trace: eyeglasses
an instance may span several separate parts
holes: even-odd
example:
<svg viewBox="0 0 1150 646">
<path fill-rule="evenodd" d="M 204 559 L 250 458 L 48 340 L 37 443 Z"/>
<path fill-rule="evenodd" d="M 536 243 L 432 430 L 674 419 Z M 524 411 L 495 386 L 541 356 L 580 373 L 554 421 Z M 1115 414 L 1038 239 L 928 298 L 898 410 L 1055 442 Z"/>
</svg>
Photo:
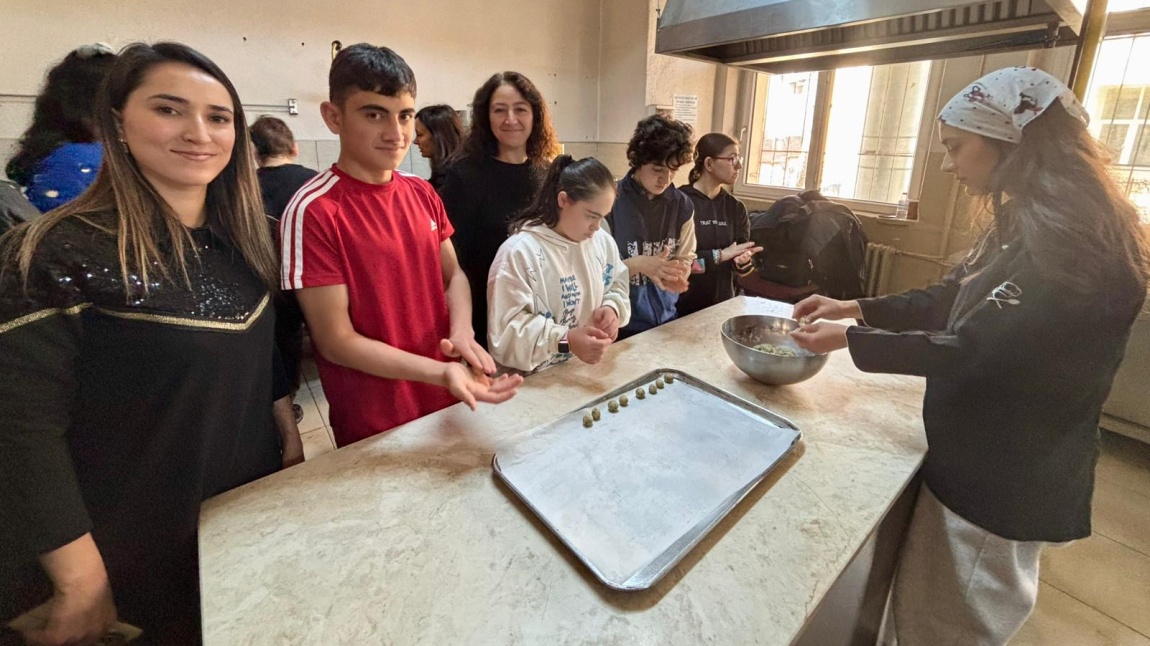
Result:
<svg viewBox="0 0 1150 646">
<path fill-rule="evenodd" d="M 743 161 L 743 157 L 740 155 L 732 155 L 725 157 L 714 157 L 714 159 L 727 161 L 735 165 L 741 165 Z"/>
</svg>

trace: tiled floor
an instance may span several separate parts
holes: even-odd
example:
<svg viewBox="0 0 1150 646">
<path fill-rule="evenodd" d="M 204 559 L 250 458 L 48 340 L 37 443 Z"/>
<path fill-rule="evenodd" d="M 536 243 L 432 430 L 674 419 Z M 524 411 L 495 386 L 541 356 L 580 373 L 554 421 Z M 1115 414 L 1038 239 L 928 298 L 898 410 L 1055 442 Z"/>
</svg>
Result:
<svg viewBox="0 0 1150 646">
<path fill-rule="evenodd" d="M 1118 435 L 1103 432 L 1102 455 L 1098 464 L 1093 521 L 1095 535 L 1064 548 L 1047 550 L 1043 558 L 1038 605 L 1030 620 L 1011 643 L 1015 646 L 1150 646 L 1150 446 Z M 328 421 L 328 407 L 313 361 L 304 364 L 304 383 L 295 399 L 306 411 L 300 426 L 307 460 L 335 449 Z"/>
<path fill-rule="evenodd" d="M 1150 446 L 1122 436 L 1104 432 L 1101 457 L 1097 469 L 1093 519 L 1094 535 L 1065 548 L 1046 550 L 1041 565 L 1041 584 L 1036 611 L 1013 641 L 1013 645 L 1075 646 L 1128 645 L 1150 646 Z"/>
<path fill-rule="evenodd" d="M 328 405 L 313 361 L 309 359 L 304 361 L 301 388 L 296 392 L 295 403 L 300 405 L 304 411 L 304 418 L 298 425 L 304 447 L 305 459 L 309 459 L 335 449 L 334 440 L 328 421 Z"/>
</svg>

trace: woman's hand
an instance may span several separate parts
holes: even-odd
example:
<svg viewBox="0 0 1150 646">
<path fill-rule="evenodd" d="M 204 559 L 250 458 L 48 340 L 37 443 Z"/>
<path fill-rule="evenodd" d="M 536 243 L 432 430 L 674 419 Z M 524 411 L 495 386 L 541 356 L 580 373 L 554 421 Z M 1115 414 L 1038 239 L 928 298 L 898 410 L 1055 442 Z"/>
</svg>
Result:
<svg viewBox="0 0 1150 646">
<path fill-rule="evenodd" d="M 792 316 L 796 320 L 800 322 L 804 320 L 816 321 L 820 319 L 837 320 L 850 318 L 861 319 L 862 315 L 861 310 L 857 301 L 840 301 L 819 295 L 815 295 L 807 298 L 795 305 Z"/>
<path fill-rule="evenodd" d="M 847 332 L 847 327 L 839 324 L 819 322 L 806 325 L 790 334 L 798 346 L 813 353 L 822 354 L 848 347 Z"/>
<path fill-rule="evenodd" d="M 282 468 L 287 468 L 303 462 L 304 458 L 303 446 L 298 426 L 295 420 L 292 396 L 288 395 L 281 398 L 273 403 L 273 416 L 280 439 Z"/>
<path fill-rule="evenodd" d="M 30 645 L 39 646 L 87 645 L 99 643 L 116 620 L 116 611 L 113 601 L 110 587 L 105 579 L 104 584 L 87 589 L 55 590 L 49 604 L 47 621 L 41 628 L 23 633 L 25 639 Z"/>
<path fill-rule="evenodd" d="M 613 341 L 618 338 L 619 322 L 618 315 L 612 307 L 604 305 L 594 310 L 591 323 L 592 326 L 602 331 Z"/>
<path fill-rule="evenodd" d="M 719 258 L 719 263 L 735 260 L 737 265 L 745 265 L 750 261 L 754 254 L 761 252 L 763 248 L 755 245 L 753 241 L 741 243 L 734 243 L 720 251 Z"/>
<path fill-rule="evenodd" d="M 40 556 L 41 563 L 53 582 L 54 592 L 48 603 L 47 621 L 41 626 L 23 631 L 23 636 L 28 643 L 38 646 L 79 645 L 96 644 L 114 624 L 117 615 L 105 567 L 91 534 L 86 534 L 75 541 Z"/>
<path fill-rule="evenodd" d="M 604 331 L 594 326 L 589 325 L 569 330 L 568 335 L 568 342 L 572 353 L 586 364 L 597 364 L 603 357 L 612 340 Z"/>
<path fill-rule="evenodd" d="M 477 402 L 497 404 L 510 400 L 516 393 L 523 380 L 521 375 L 503 375 L 494 379 L 483 373 L 460 362 L 448 362 L 443 364 L 443 371 L 440 382 L 455 397 L 469 406 L 473 411 L 477 409 Z"/>
<path fill-rule="evenodd" d="M 305 459 L 302 441 L 298 432 L 293 435 L 289 435 L 285 440 L 282 447 L 282 456 L 281 454 L 282 466 L 285 469 L 303 463 Z"/>
</svg>

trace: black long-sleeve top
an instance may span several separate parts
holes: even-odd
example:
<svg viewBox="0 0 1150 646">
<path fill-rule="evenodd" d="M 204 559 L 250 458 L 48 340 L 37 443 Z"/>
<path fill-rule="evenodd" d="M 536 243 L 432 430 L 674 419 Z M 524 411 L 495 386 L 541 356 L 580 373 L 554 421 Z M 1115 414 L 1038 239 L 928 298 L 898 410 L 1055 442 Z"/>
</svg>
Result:
<svg viewBox="0 0 1150 646">
<path fill-rule="evenodd" d="M 702 267 L 704 273 L 692 273 L 689 277 L 689 289 L 678 297 L 677 308 L 678 316 L 682 317 L 710 306 L 733 298 L 736 294 L 736 273 L 733 261 L 718 263 L 714 261 L 718 252 L 736 242 L 742 243 L 750 240 L 750 224 L 746 208 L 739 200 L 722 188 L 713 199 L 688 184 L 679 189 L 694 205 L 697 265 Z"/>
<path fill-rule="evenodd" d="M 440 195 L 455 231 L 452 239 L 460 264 L 470 283 L 473 312 L 472 320 L 476 340 L 485 347 L 487 343 L 487 285 L 488 273 L 500 246 L 508 238 L 509 219 L 530 204 L 541 186 L 547 170 L 528 161 L 522 164 L 506 163 L 492 157 L 466 157 L 446 167 Z"/>
<path fill-rule="evenodd" d="M 133 276 L 132 297 L 125 297 L 114 235 L 76 217 L 58 223 L 39 244 L 25 292 L 15 267 L 5 266 L 0 295 L 0 508 L 0 555 L 9 570 L 91 532 L 104 560 L 121 618 L 148 631 L 197 614 L 196 530 L 200 503 L 206 498 L 275 471 L 281 462 L 273 419 L 273 316 L 268 292 L 235 249 L 206 228 L 192 231 L 199 259 L 189 261 L 190 291 L 177 271 L 170 282 L 151 274 L 148 294 Z M 93 223 L 114 231 L 115 218 L 103 217 Z M 20 599 L 18 603 L 29 607 L 45 599 Z"/>
<path fill-rule="evenodd" d="M 1011 540 L 1063 542 L 1088 536 L 1101 409 L 1121 361 L 1131 327 L 1146 297 L 1145 281 L 1119 277 L 1098 285 L 1094 294 L 1075 294 L 1040 273 L 1019 241 L 994 247 L 977 262 L 956 267 L 940 285 L 899 295 L 859 301 L 867 327 L 851 327 L 848 332 L 849 349 L 856 366 L 864 371 L 925 376 L 927 380 L 923 417 L 929 446 L 924 465 L 925 483 L 947 507 L 978 526 Z"/>
<path fill-rule="evenodd" d="M 257 174 L 266 214 L 278 222 L 291 199 L 301 186 L 318 174 L 315 170 L 296 164 L 285 164 L 278 166 L 265 167 L 258 169 Z"/>
</svg>

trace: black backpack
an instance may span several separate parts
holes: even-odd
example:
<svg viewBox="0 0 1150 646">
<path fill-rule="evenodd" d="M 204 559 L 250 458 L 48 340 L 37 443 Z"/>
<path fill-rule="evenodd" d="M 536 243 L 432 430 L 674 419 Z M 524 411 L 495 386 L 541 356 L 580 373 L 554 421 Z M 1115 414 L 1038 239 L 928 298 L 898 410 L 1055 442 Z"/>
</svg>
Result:
<svg viewBox="0 0 1150 646">
<path fill-rule="evenodd" d="M 777 201 L 767 210 L 749 213 L 751 239 L 764 250 L 757 256 L 756 267 L 760 279 L 797 288 L 814 285 L 818 287 L 817 293 L 838 299 L 855 299 L 865 295 L 865 259 L 867 240 L 857 216 L 845 205 L 828 200 L 817 191 L 808 191 L 799 195 L 785 197 Z"/>
</svg>

